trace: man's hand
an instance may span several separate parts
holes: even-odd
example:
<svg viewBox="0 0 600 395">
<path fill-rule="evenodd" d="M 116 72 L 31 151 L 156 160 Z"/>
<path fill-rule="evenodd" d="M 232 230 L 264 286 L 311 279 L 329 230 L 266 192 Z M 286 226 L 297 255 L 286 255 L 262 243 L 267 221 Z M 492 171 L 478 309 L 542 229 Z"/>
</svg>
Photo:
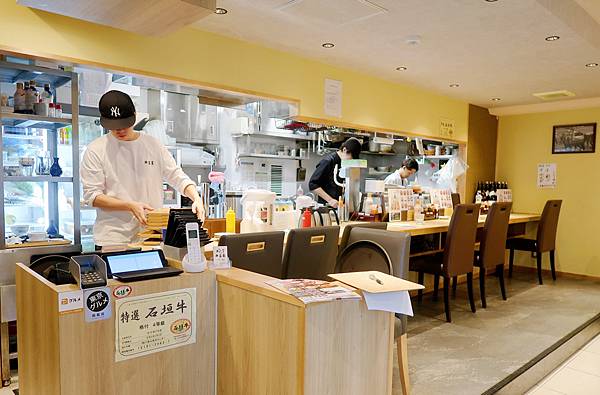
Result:
<svg viewBox="0 0 600 395">
<path fill-rule="evenodd" d="M 153 211 L 153 208 L 147 204 L 139 202 L 129 202 L 128 205 L 129 210 L 138 221 L 143 225 L 147 225 L 146 211 Z"/>
<path fill-rule="evenodd" d="M 197 199 L 196 201 L 195 199 L 192 205 L 192 210 L 197 216 L 197 218 L 203 221 L 205 220 L 205 211 L 203 203 L 201 199 Z"/>
<path fill-rule="evenodd" d="M 332 207 L 333 208 L 337 208 L 338 206 L 338 201 L 334 199 L 332 199 L 328 201 L 328 205 Z"/>
</svg>

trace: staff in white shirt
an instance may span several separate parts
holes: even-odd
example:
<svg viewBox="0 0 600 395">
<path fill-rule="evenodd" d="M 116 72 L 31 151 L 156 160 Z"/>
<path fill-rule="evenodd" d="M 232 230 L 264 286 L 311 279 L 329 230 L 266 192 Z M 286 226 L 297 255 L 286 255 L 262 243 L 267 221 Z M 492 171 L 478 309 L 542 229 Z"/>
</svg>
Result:
<svg viewBox="0 0 600 395">
<path fill-rule="evenodd" d="M 84 201 L 97 209 L 97 218 L 94 227 L 94 239 L 97 247 L 135 242 L 142 225 L 146 224 L 146 213 L 163 206 L 163 179 L 193 201 L 192 210 L 202 219 L 206 213 L 194 182 L 182 171 L 164 145 L 154 138 L 134 131 L 133 126 L 135 122 L 135 107 L 130 97 L 125 93 L 113 90 L 104 94 L 100 100 L 101 125 L 110 132 L 93 141 L 87 148 L 83 157 L 80 170 Z"/>
<path fill-rule="evenodd" d="M 402 163 L 402 167 L 386 177 L 384 181 L 385 185 L 391 185 L 408 186 L 408 178 L 418 172 L 419 166 L 415 159 L 408 158 Z"/>
</svg>

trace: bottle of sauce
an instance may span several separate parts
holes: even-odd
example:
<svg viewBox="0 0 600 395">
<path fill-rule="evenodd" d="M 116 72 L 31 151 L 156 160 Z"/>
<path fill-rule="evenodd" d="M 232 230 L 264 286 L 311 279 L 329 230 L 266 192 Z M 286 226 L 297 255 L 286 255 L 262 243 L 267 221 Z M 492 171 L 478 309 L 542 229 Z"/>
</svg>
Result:
<svg viewBox="0 0 600 395">
<path fill-rule="evenodd" d="M 229 208 L 226 214 L 226 232 L 229 233 L 235 233 L 236 221 L 236 215 L 232 208 Z"/>
<path fill-rule="evenodd" d="M 302 214 L 302 228 L 310 228 L 311 226 L 312 218 L 312 214 L 310 209 L 309 208 L 305 208 Z"/>
<path fill-rule="evenodd" d="M 16 85 L 16 89 L 13 96 L 14 108 L 14 112 L 17 113 L 23 113 L 26 109 L 25 96 L 26 98 L 26 92 L 24 88 L 24 84 L 22 82 L 18 82 Z"/>
</svg>

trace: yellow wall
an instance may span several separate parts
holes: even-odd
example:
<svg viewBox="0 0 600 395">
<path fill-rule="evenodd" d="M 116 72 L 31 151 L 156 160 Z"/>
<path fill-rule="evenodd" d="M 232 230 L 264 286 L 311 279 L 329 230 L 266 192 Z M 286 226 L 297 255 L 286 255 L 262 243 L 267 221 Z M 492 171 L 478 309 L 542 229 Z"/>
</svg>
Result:
<svg viewBox="0 0 600 395">
<path fill-rule="evenodd" d="M 521 212 L 541 212 L 545 201 L 549 199 L 563 199 L 563 204 L 559 224 L 557 244 L 557 270 L 600 277 L 600 233 L 598 229 L 600 222 L 600 176 L 600 153 L 588 154 L 573 154 L 551 155 L 553 125 L 597 122 L 600 123 L 600 108 L 587 109 L 500 117 L 499 125 L 497 159 L 497 179 L 508 181 L 513 190 L 514 210 Z M 555 189 L 538 189 L 536 185 L 537 163 L 557 163 L 558 187 Z M 533 266 L 533 260 L 524 253 L 520 253 L 518 263 Z M 548 258 L 544 257 L 544 267 L 549 268 Z"/>
<path fill-rule="evenodd" d="M 189 28 L 162 38 L 146 37 L 73 19 L 29 9 L 15 4 L 15 0 L 0 0 L 0 50 L 12 49 L 34 55 L 50 55 L 57 58 L 79 60 L 113 66 L 122 70 L 141 70 L 145 72 L 293 98 L 301 100 L 301 116 L 323 118 L 323 78 L 343 80 L 343 122 L 434 136 L 438 136 L 440 116 L 456 120 L 457 134 L 456 139 L 467 141 L 468 103 L 410 87 L 393 83 L 249 43 Z"/>
</svg>

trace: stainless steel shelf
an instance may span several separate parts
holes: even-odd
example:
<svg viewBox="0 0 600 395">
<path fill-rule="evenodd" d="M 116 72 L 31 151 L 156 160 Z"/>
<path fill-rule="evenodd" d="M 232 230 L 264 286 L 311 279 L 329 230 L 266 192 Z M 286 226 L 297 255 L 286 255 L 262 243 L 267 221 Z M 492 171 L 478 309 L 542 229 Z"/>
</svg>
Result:
<svg viewBox="0 0 600 395">
<path fill-rule="evenodd" d="M 381 176 L 385 175 L 386 176 L 393 173 L 394 172 L 383 172 L 375 171 L 371 171 L 367 173 L 367 176 Z"/>
<path fill-rule="evenodd" d="M 240 138 L 246 136 L 256 137 L 271 138 L 276 138 L 292 140 L 301 141 L 313 141 L 313 137 L 307 136 L 298 135 L 290 133 L 266 132 L 246 132 L 248 133 L 243 133 L 231 136 L 234 138 Z"/>
<path fill-rule="evenodd" d="M 294 160 L 301 160 L 306 159 L 308 158 L 296 157 L 286 156 L 282 156 L 270 154 L 238 154 L 238 157 L 247 157 L 258 158 L 273 159 Z"/>
<path fill-rule="evenodd" d="M 19 81 L 34 80 L 41 85 L 43 89 L 43 83 L 49 83 L 51 86 L 56 88 L 62 86 L 70 81 L 73 77 L 73 73 L 57 69 L 53 69 L 26 64 L 3 61 L 0 61 L 0 82 L 14 83 Z"/>
<path fill-rule="evenodd" d="M 43 175 L 45 176 L 4 176 L 4 181 L 7 182 L 73 182 L 73 177 L 57 177 L 49 176 Z"/>
<path fill-rule="evenodd" d="M 398 155 L 397 153 L 393 152 L 377 152 L 365 151 L 361 151 L 361 154 L 371 155 L 382 156 L 394 156 Z"/>
<path fill-rule="evenodd" d="M 452 155 L 428 155 L 420 155 L 416 156 L 413 156 L 417 158 L 432 159 L 450 159 L 454 156 Z"/>
<path fill-rule="evenodd" d="M 4 124 L 15 127 L 28 128 L 26 127 L 39 128 L 46 128 L 56 129 L 62 127 L 67 126 L 72 124 L 72 120 L 68 118 L 47 117 L 31 114 L 10 113 L 2 112 L 0 115 L 0 121 Z"/>
</svg>

